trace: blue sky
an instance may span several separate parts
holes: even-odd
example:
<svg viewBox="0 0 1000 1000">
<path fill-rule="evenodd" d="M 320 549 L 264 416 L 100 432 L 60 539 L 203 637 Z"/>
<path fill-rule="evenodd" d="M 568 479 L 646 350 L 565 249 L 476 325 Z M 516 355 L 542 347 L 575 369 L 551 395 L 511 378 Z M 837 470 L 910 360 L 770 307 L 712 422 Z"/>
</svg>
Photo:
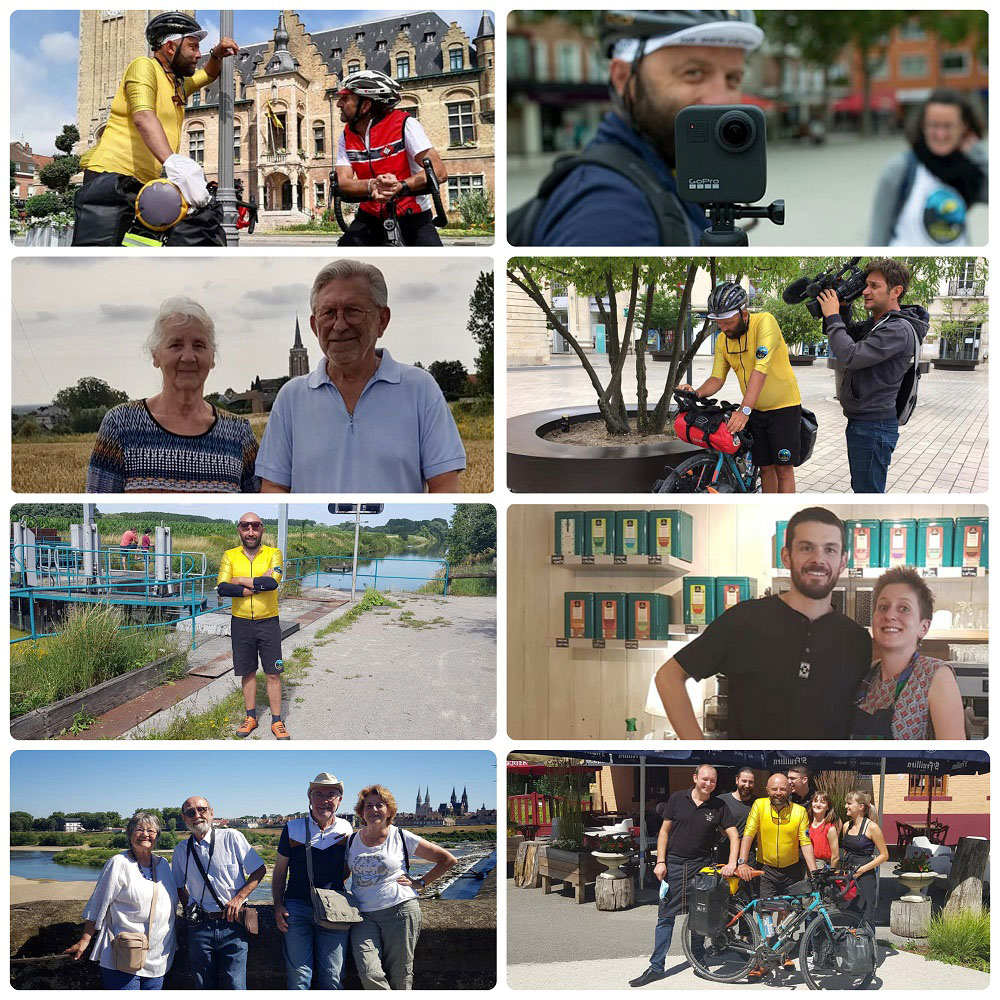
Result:
<svg viewBox="0 0 1000 1000">
<path fill-rule="evenodd" d="M 179 804 L 192 793 L 206 795 L 219 817 L 295 812 L 305 808 L 307 783 L 320 771 L 330 771 L 345 783 L 345 805 L 352 807 L 359 789 L 370 783 L 382 783 L 393 793 L 402 811 L 412 811 L 418 787 L 430 786 L 432 806 L 448 800 L 454 785 L 459 796 L 466 785 L 471 808 L 496 806 L 496 763 L 492 752 L 467 750 L 431 751 L 365 751 L 251 749 L 243 746 L 227 750 L 84 750 L 18 750 L 11 757 L 10 808 L 41 816 L 61 812 L 114 810 L 129 816 L 138 808 Z"/>
<path fill-rule="evenodd" d="M 11 109 L 10 140 L 27 139 L 35 153 L 54 154 L 53 140 L 63 125 L 75 121 L 79 27 L 79 11 L 27 10 L 11 14 Z M 240 45 L 250 45 L 271 40 L 277 22 L 278 10 L 235 10 L 234 14 L 235 38 Z M 307 31 L 318 31 L 379 19 L 397 12 L 384 10 L 317 11 L 305 10 L 299 12 Z M 446 22 L 457 21 L 470 37 L 476 33 L 481 10 L 437 11 Z M 218 38 L 218 11 L 196 11 L 199 22 L 210 32 L 206 44 L 213 44 Z"/>
<path fill-rule="evenodd" d="M 179 513 L 235 520 L 248 510 L 248 500 L 237 503 L 162 503 L 150 500 L 140 504 L 108 504 L 98 501 L 98 509 L 103 513 L 156 511 L 175 511 Z M 408 518 L 414 520 L 428 520 L 439 517 L 450 521 L 454 508 L 453 504 L 387 503 L 381 515 L 362 515 L 362 526 L 385 524 L 390 518 Z M 291 503 L 289 507 L 289 519 L 309 518 L 323 524 L 338 524 L 354 517 L 346 514 L 334 515 L 329 513 L 325 504 L 309 504 Z M 258 502 L 252 499 L 251 506 L 258 515 L 266 519 L 278 519 L 278 505 Z M 378 502 L 380 498 L 363 497 L 360 502 Z"/>
</svg>

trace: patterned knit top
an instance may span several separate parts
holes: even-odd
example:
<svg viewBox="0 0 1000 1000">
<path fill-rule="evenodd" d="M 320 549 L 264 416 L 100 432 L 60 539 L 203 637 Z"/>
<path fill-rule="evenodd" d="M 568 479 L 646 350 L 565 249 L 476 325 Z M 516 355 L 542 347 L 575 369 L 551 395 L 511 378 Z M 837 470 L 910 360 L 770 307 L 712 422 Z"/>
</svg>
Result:
<svg viewBox="0 0 1000 1000">
<path fill-rule="evenodd" d="M 103 417 L 89 464 L 86 486 L 87 493 L 131 492 L 259 492 L 260 484 L 254 473 L 258 444 L 248 420 L 219 412 L 212 406 L 214 420 L 210 428 L 199 435 L 180 435 L 167 430 L 154 419 L 144 400 L 135 400 L 113 407 Z"/>
<path fill-rule="evenodd" d="M 896 701 L 892 719 L 893 738 L 899 740 L 934 739 L 928 701 L 930 685 L 938 669 L 949 666 L 943 661 L 918 654 L 914 661 L 912 673 Z M 880 660 L 875 662 L 867 679 L 868 691 L 859 704 L 860 708 L 870 714 L 892 706 L 898 678 L 886 680 L 882 677 Z"/>
</svg>

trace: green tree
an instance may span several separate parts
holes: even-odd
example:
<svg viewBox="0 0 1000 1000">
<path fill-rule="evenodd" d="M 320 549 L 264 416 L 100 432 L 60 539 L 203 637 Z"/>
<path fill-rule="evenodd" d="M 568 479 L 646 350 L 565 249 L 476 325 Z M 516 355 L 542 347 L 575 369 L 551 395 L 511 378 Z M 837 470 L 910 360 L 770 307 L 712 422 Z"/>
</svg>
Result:
<svg viewBox="0 0 1000 1000">
<path fill-rule="evenodd" d="M 497 521 L 495 508 L 489 504 L 456 504 L 447 536 L 449 560 L 456 565 L 475 557 L 487 557 L 495 554 L 497 545 Z"/>
<path fill-rule="evenodd" d="M 75 124 L 65 124 L 60 134 L 54 141 L 55 147 L 61 152 L 67 155 L 71 155 L 75 145 L 80 141 L 80 137 L 78 129 Z"/>
<path fill-rule="evenodd" d="M 13 832 L 24 832 L 33 830 L 33 818 L 31 814 L 23 811 L 15 811 L 10 814 L 10 830 Z"/>
<path fill-rule="evenodd" d="M 468 373 L 461 361 L 433 361 L 426 370 L 434 377 L 446 400 L 453 401 L 466 394 L 468 383 Z"/>
<path fill-rule="evenodd" d="M 112 388 L 105 380 L 94 377 L 83 377 L 74 386 L 65 388 L 56 393 L 53 403 L 72 412 L 102 407 L 106 409 L 129 400 L 128 393 Z"/>
<path fill-rule="evenodd" d="M 36 831 L 51 831 L 57 829 L 57 822 L 51 817 L 38 817 L 33 820 L 32 825 L 32 829 Z"/>
<path fill-rule="evenodd" d="M 492 396 L 494 392 L 494 275 L 492 271 L 479 273 L 474 291 L 469 301 L 470 316 L 467 326 L 468 331 L 479 346 L 479 352 L 475 361 L 476 377 L 476 390 L 478 394 Z"/>
<path fill-rule="evenodd" d="M 820 322 L 816 321 L 802 304 L 793 305 L 785 303 L 779 296 L 757 300 L 754 304 L 754 310 L 771 313 L 777 321 L 786 344 L 791 347 L 797 345 L 805 346 L 822 342 L 825 339 Z"/>
<path fill-rule="evenodd" d="M 64 156 L 55 158 L 43 167 L 39 172 L 39 178 L 43 184 L 53 192 L 63 195 L 67 193 L 70 187 L 71 178 L 79 171 L 79 158 L 75 156 Z"/>
</svg>

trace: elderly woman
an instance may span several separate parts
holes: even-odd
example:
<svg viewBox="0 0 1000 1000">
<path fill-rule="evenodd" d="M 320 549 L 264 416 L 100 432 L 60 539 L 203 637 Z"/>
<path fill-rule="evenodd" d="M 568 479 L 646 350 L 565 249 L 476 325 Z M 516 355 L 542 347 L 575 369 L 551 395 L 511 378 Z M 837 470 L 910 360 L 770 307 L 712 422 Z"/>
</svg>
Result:
<svg viewBox="0 0 1000 1000">
<path fill-rule="evenodd" d="M 107 412 L 101 424 L 89 464 L 86 492 L 258 492 L 260 483 L 253 473 L 258 444 L 248 420 L 221 412 L 203 398 L 205 382 L 216 361 L 215 325 L 202 306 L 190 298 L 174 297 L 163 301 L 145 346 L 162 377 L 162 390 L 154 396 L 121 404 Z"/>
<path fill-rule="evenodd" d="M 351 888 L 364 921 L 352 926 L 350 935 L 355 964 L 365 989 L 412 990 L 414 956 L 421 925 L 421 913 L 417 892 L 449 871 L 456 863 L 456 858 L 444 849 L 392 824 L 398 808 L 390 791 L 379 784 L 361 790 L 354 811 L 364 825 L 348 842 L 347 866 L 351 874 Z M 435 865 L 421 879 L 409 875 L 409 861 L 414 856 Z"/>
<path fill-rule="evenodd" d="M 974 203 L 988 203 L 988 147 L 984 140 L 984 124 L 967 96 L 953 89 L 941 88 L 932 92 L 917 113 L 910 130 L 910 148 L 893 159 L 886 165 L 879 179 L 874 202 L 869 243 L 873 246 L 949 246 L 968 245 L 967 211 Z"/>
<path fill-rule="evenodd" d="M 954 671 L 945 662 L 920 654 L 920 644 L 930 627 L 934 608 L 933 595 L 926 583 L 913 567 L 895 567 L 882 574 L 874 586 L 872 628 L 875 662 L 857 692 L 851 727 L 852 739 L 966 740 L 964 708 Z"/>
<path fill-rule="evenodd" d="M 314 887 L 343 891 L 345 878 L 345 857 L 347 841 L 352 829 L 350 823 L 336 816 L 343 794 L 343 784 L 332 774 L 323 771 L 310 782 L 307 791 L 309 809 L 306 817 L 291 820 L 282 831 L 272 875 L 272 895 L 277 926 L 282 935 L 288 990 L 309 990 L 314 980 L 317 989 L 342 989 L 341 976 L 348 939 L 348 930 L 336 931 L 316 926 L 313 917 L 306 847 L 310 847 Z"/>
<path fill-rule="evenodd" d="M 84 910 L 85 930 L 79 940 L 64 952 L 79 961 L 93 941 L 91 960 L 99 962 L 102 988 L 118 990 L 159 990 L 163 988 L 164 976 L 171 966 L 175 950 L 175 912 L 178 900 L 169 862 L 152 854 L 160 831 L 156 816 L 139 811 L 129 821 L 125 830 L 130 847 L 107 862 Z M 114 937 L 123 932 L 137 932 L 146 936 L 148 947 L 142 967 L 136 971 L 121 970 L 116 965 L 113 947 Z"/>
</svg>

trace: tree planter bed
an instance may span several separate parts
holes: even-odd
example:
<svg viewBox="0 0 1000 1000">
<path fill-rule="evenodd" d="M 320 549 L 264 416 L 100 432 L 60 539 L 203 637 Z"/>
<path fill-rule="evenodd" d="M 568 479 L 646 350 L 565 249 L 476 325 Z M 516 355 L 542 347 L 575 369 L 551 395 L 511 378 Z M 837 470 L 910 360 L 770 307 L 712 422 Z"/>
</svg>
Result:
<svg viewBox="0 0 1000 1000">
<path fill-rule="evenodd" d="M 149 691 L 163 682 L 172 663 L 179 658 L 187 660 L 184 652 L 175 652 L 159 658 L 146 666 L 133 670 L 49 705 L 34 710 L 11 720 L 10 731 L 15 739 L 47 739 L 58 735 L 72 724 L 75 716 L 83 712 L 97 716 Z"/>
<path fill-rule="evenodd" d="M 548 846 L 544 851 L 539 851 L 539 862 L 538 871 L 544 894 L 552 892 L 552 881 L 561 881 L 565 886 L 573 886 L 576 902 L 580 904 L 584 903 L 587 884 L 594 883 L 603 866 L 599 865 L 589 852 L 577 852 L 558 850 Z"/>
<path fill-rule="evenodd" d="M 665 468 L 674 466 L 701 449 L 674 439 L 646 444 L 636 444 L 617 447 L 572 445 L 545 439 L 542 435 L 558 427 L 564 415 L 572 424 L 601 418 L 597 406 L 581 406 L 532 412 L 511 418 L 507 422 L 508 487 L 515 492 L 585 492 L 602 493 L 623 492 L 650 493 L 654 482 L 663 476 Z M 628 411 L 632 418 L 637 411 L 633 408 Z"/>
<path fill-rule="evenodd" d="M 979 360 L 974 360 L 939 358 L 931 362 L 936 369 L 944 370 L 965 371 L 969 371 L 974 370 L 979 363 Z"/>
</svg>

